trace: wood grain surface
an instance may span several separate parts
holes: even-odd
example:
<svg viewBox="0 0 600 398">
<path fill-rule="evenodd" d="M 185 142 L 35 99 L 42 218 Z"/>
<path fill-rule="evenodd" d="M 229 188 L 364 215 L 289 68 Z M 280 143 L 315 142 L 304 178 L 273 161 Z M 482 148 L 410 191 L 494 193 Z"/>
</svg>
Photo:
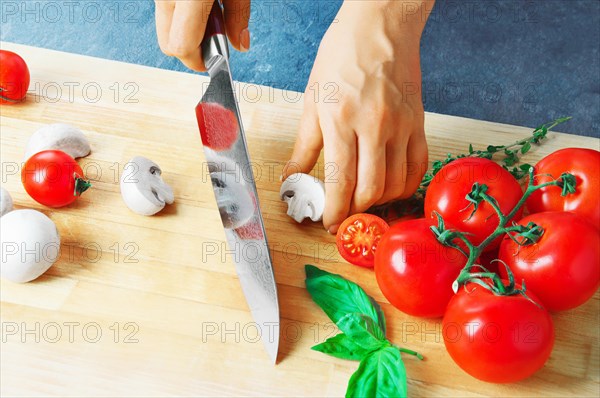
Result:
<svg viewBox="0 0 600 398">
<path fill-rule="evenodd" d="M 357 362 L 338 360 L 309 349 L 337 331 L 304 289 L 304 264 L 311 263 L 340 274 L 362 285 L 382 306 L 388 320 L 390 340 L 423 353 L 424 362 L 405 356 L 410 396 L 596 396 L 600 395 L 599 294 L 578 309 L 554 316 L 557 340 L 551 358 L 543 369 L 529 379 L 516 384 L 494 385 L 477 381 L 457 367 L 446 352 L 440 334 L 440 321 L 412 318 L 392 308 L 379 291 L 373 272 L 346 264 L 335 251 L 334 240 L 319 223 L 299 225 L 285 215 L 286 207 L 278 198 L 279 174 L 291 153 L 302 109 L 301 94 L 246 84 L 238 84 L 242 116 L 246 130 L 279 289 L 282 333 L 278 365 L 271 365 L 256 332 L 234 270 L 210 184 L 203 165 L 204 158 L 193 110 L 207 83 L 207 77 L 116 62 L 2 42 L 1 48 L 19 52 L 28 62 L 32 75 L 31 91 L 25 103 L 0 107 L 2 183 L 11 193 L 17 208 L 34 208 L 46 213 L 57 225 L 62 238 L 61 259 L 36 281 L 25 285 L 1 281 L 1 313 L 2 329 L 0 394 L 8 396 L 342 396 Z M 38 205 L 25 192 L 18 176 L 27 138 L 42 125 L 56 122 L 70 123 L 81 128 L 92 143 L 92 154 L 79 162 L 95 185 L 72 206 L 54 210 Z M 447 152 L 464 152 L 470 142 L 481 146 L 506 143 L 528 135 L 532 129 L 427 113 L 426 126 L 431 159 L 442 159 Z M 176 202 L 155 217 L 141 217 L 130 212 L 120 197 L 118 178 L 124 164 L 135 155 L 146 156 L 161 165 L 164 178 L 175 190 Z M 532 162 L 561 147 L 573 146 L 600 149 L 598 139 L 552 133 L 544 146 L 534 148 L 524 159 Z M 322 160 L 317 171 L 323 173 Z"/>
</svg>

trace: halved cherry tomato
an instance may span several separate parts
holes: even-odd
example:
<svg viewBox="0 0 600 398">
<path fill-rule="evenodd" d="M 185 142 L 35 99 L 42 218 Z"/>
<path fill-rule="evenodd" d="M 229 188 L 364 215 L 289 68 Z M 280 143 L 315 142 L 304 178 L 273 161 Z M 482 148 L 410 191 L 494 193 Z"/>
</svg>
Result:
<svg viewBox="0 0 600 398">
<path fill-rule="evenodd" d="M 336 237 L 336 243 L 339 252 L 344 259 L 352 264 L 364 267 L 372 268 L 374 265 L 374 255 L 378 245 L 384 233 L 388 231 L 389 227 L 387 223 L 382 219 L 376 216 L 370 214 L 360 213 L 351 216 L 344 221 L 339 228 Z"/>
</svg>

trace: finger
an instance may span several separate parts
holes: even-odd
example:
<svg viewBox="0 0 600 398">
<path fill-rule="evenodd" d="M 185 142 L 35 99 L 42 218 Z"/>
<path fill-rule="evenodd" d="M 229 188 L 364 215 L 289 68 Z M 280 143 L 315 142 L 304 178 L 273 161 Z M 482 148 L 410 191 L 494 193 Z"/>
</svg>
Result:
<svg viewBox="0 0 600 398">
<path fill-rule="evenodd" d="M 171 56 L 172 54 L 169 53 L 168 45 L 169 41 L 169 34 L 171 26 L 171 22 L 173 15 L 174 7 L 174 3 L 170 1 L 155 1 L 155 12 L 156 28 L 158 43 L 161 50 L 164 54 Z"/>
<path fill-rule="evenodd" d="M 250 36 L 248 28 L 250 13 L 250 0 L 224 0 L 224 16 L 227 35 L 232 46 L 238 50 L 244 52 L 249 50 L 250 46 Z"/>
<path fill-rule="evenodd" d="M 205 66 L 201 54 L 200 44 L 203 38 L 208 18 L 212 5 L 212 1 L 185 1 L 179 0 L 176 4 L 173 14 L 169 36 L 168 51 L 190 69 L 198 71 L 205 71 Z"/>
<path fill-rule="evenodd" d="M 324 227 L 332 234 L 335 234 L 343 220 L 348 216 L 356 182 L 356 154 L 357 150 L 356 145 L 356 136 L 352 130 L 343 130 L 343 126 L 337 126 L 330 128 L 324 126 L 328 131 L 324 137 L 325 175 L 325 187 L 326 193 L 323 220 Z"/>
<path fill-rule="evenodd" d="M 400 196 L 400 198 L 407 198 L 414 194 L 421 182 L 424 174 L 428 167 L 428 150 L 425 133 L 420 132 L 412 135 L 408 142 L 407 151 L 407 157 L 406 180 L 404 191 Z"/>
<path fill-rule="evenodd" d="M 290 159 L 285 166 L 282 173 L 282 180 L 284 180 L 290 175 L 296 173 L 309 173 L 312 169 L 319 158 L 320 152 L 323 146 L 323 141 L 322 132 L 316 111 L 306 107 L 301 119 L 297 137 L 292 155 Z"/>
<path fill-rule="evenodd" d="M 378 201 L 382 196 L 384 192 L 386 181 L 386 146 L 372 139 L 373 135 L 365 135 L 358 138 L 358 151 L 357 180 L 350 210 L 351 214 L 363 212 Z"/>
<path fill-rule="evenodd" d="M 407 137 L 399 137 L 394 140 L 389 142 L 386 147 L 386 175 L 384 195 L 375 203 L 377 204 L 381 204 L 400 197 L 404 192 L 406 184 L 407 166 L 406 162 L 407 152 Z"/>
</svg>

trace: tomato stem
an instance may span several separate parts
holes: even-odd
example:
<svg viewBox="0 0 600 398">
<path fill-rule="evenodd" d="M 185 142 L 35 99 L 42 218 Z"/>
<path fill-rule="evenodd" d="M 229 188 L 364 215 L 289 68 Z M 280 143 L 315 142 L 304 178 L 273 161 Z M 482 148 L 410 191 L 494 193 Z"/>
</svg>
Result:
<svg viewBox="0 0 600 398">
<path fill-rule="evenodd" d="M 469 282 L 477 283 L 499 295 L 510 295 L 519 293 L 525 296 L 525 286 L 520 290 L 515 289 L 514 278 L 510 269 L 506 267 L 509 285 L 505 286 L 498 274 L 491 272 L 485 272 L 471 273 L 472 269 L 476 264 L 477 260 L 486 247 L 500 236 L 506 234 L 521 246 L 535 243 L 540 239 L 544 232 L 542 228 L 534 223 L 530 223 L 526 226 L 519 225 L 505 226 L 513 218 L 533 192 L 548 186 L 558 186 L 562 188 L 565 195 L 576 193 L 576 181 L 574 175 L 564 172 L 558 179 L 537 185 L 535 185 L 533 172 L 535 170 L 531 167 L 528 172 L 529 176 L 527 187 L 521 198 L 510 212 L 505 215 L 502 211 L 496 199 L 487 193 L 487 188 L 485 184 L 474 183 L 471 191 L 466 198 L 474 208 L 472 215 L 477 210 L 481 201 L 489 203 L 496 213 L 499 219 L 497 227 L 486 239 L 476 246 L 471 243 L 462 231 L 446 230 L 443 218 L 439 214 L 435 213 L 438 220 L 438 226 L 431 228 L 438 240 L 444 245 L 456 248 L 468 257 L 467 261 L 453 285 L 454 291 Z M 467 246 L 468 254 L 453 241 L 459 239 Z M 511 235 L 511 232 L 524 239 L 518 241 L 516 237 Z M 492 280 L 493 284 L 485 283 L 483 279 Z"/>
<path fill-rule="evenodd" d="M 79 196 L 84 192 L 89 189 L 92 185 L 90 182 L 80 177 L 75 173 L 74 174 L 75 181 L 74 196 Z"/>
</svg>

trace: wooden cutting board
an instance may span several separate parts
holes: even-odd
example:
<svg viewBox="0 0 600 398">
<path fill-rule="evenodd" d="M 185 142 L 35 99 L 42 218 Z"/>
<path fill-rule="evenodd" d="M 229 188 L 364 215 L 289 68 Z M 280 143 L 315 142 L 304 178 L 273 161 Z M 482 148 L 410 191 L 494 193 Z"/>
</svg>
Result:
<svg viewBox="0 0 600 398">
<path fill-rule="evenodd" d="M 280 171 L 291 153 L 302 108 L 302 95 L 249 84 L 237 85 L 267 231 L 272 248 L 281 310 L 282 332 L 278 365 L 272 366 L 259 340 L 230 259 L 210 183 L 203 168 L 204 159 L 193 110 L 208 81 L 205 77 L 6 43 L 0 47 L 20 53 L 29 64 L 32 78 L 31 91 L 25 103 L 1 107 L 2 184 L 11 192 L 17 208 L 34 208 L 46 213 L 57 225 L 63 241 L 60 260 L 43 276 L 30 284 L 1 283 L 1 395 L 9 396 L 342 396 L 358 363 L 338 360 L 309 349 L 337 331 L 304 289 L 304 263 L 311 263 L 355 281 L 381 303 L 388 320 L 390 340 L 423 353 L 425 361 L 405 357 L 410 396 L 599 396 L 599 294 L 580 308 L 554 316 L 557 340 L 551 357 L 545 367 L 530 379 L 511 385 L 493 385 L 477 381 L 458 368 L 446 353 L 440 334 L 440 322 L 406 316 L 389 305 L 378 289 L 373 272 L 346 264 L 335 251 L 334 239 L 318 224 L 298 225 L 285 215 L 286 207 L 278 198 Z M 70 207 L 54 210 L 38 205 L 23 191 L 18 172 L 28 137 L 42 125 L 63 121 L 82 128 L 93 146 L 92 154 L 79 162 L 95 185 Z M 471 141 L 476 147 L 510 142 L 528 135 L 532 129 L 427 113 L 426 124 L 431 159 L 442 159 L 447 152 L 462 153 Z M 150 157 L 163 168 L 163 177 L 175 190 L 176 203 L 154 217 L 141 217 L 129 211 L 120 198 L 118 178 L 124 164 L 135 155 Z M 561 147 L 576 146 L 600 149 L 598 139 L 551 133 L 549 141 L 524 157 L 530 163 Z"/>
</svg>

